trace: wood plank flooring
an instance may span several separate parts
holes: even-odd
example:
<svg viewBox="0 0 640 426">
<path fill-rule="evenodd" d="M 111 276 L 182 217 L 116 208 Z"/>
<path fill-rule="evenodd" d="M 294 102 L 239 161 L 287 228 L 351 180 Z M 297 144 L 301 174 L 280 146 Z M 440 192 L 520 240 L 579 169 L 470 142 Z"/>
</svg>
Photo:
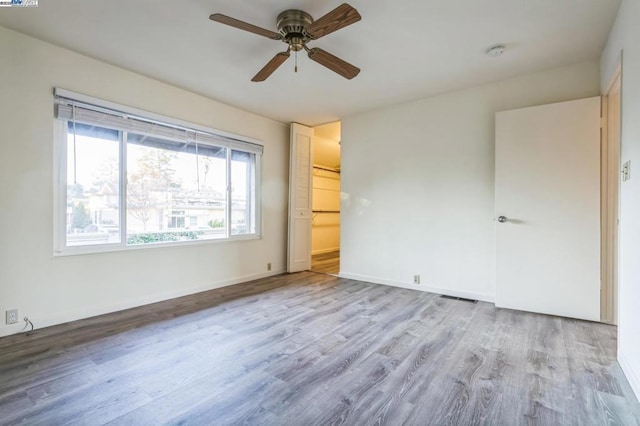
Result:
<svg viewBox="0 0 640 426">
<path fill-rule="evenodd" d="M 308 272 L 269 278 L 36 331 L 33 335 L 18 335 L 0 339 L 0 425 L 22 424 L 153 425 L 165 424 L 218 425 L 236 424 L 269 425 L 385 424 L 430 425 L 640 425 L 640 407 L 615 360 L 616 330 L 613 326 L 495 308 L 492 304 L 447 300 L 432 294 L 342 279 Z"/>
<path fill-rule="evenodd" d="M 339 274 L 340 268 L 340 253 L 341 252 L 337 251 L 326 253 L 312 255 L 311 271 L 318 272 L 328 274 L 335 275 Z"/>
</svg>

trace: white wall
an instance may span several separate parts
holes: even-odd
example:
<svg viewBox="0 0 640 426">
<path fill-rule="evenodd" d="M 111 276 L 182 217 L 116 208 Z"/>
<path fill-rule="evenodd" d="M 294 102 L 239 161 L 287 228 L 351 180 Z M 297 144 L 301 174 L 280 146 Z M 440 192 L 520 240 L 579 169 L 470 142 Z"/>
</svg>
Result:
<svg viewBox="0 0 640 426">
<path fill-rule="evenodd" d="M 339 139 L 328 138 L 314 134 L 313 151 L 313 164 L 320 165 L 333 169 L 340 169 L 340 148 Z"/>
<path fill-rule="evenodd" d="M 602 88 L 606 91 L 618 63 L 623 49 L 622 88 L 622 115 L 621 164 L 631 160 L 631 180 L 621 183 L 620 194 L 619 259 L 618 294 L 618 359 L 638 398 L 640 399 L 640 325 L 640 311 L 637 306 L 640 301 L 640 121 L 640 48 L 638 42 L 640 38 L 640 3 L 636 0 L 624 0 L 619 11 L 617 19 L 602 57 Z"/>
<path fill-rule="evenodd" d="M 491 301 L 495 298 L 494 177 L 494 114 L 498 111 L 595 96 L 599 93 L 599 63 L 593 61 L 381 109 L 344 118 L 342 122 L 342 179 L 341 276 L 381 283 Z M 413 285 L 413 275 L 421 274 L 421 285 Z"/>
<path fill-rule="evenodd" d="M 285 267 L 288 169 L 288 126 L 222 104 L 154 80 L 68 51 L 0 27 L 0 204 L 0 313 L 12 308 L 20 309 L 20 318 L 27 315 L 40 327 L 200 291 L 283 271 Z M 53 87 L 61 87 L 107 100 L 261 140 L 265 147 L 263 162 L 263 240 L 139 250 L 126 252 L 53 258 L 53 102 L 52 91 Z M 1 320 L 0 336 L 19 332 L 23 325 L 6 326 Z M 267 262 L 273 263 L 273 271 L 267 274 Z"/>
<path fill-rule="evenodd" d="M 341 139 L 341 121 L 336 121 L 321 125 L 319 125 L 314 127 L 314 136 L 339 142 Z M 339 158 L 339 152 L 338 154 L 338 160 Z"/>
</svg>

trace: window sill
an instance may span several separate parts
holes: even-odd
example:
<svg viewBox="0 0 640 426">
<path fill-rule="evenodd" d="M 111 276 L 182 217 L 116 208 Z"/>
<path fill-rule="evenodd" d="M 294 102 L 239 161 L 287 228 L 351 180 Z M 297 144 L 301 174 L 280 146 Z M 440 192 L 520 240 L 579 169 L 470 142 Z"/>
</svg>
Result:
<svg viewBox="0 0 640 426">
<path fill-rule="evenodd" d="M 189 247 L 209 245 L 224 245 L 247 241 L 254 241 L 263 239 L 262 235 L 252 234 L 250 235 L 241 235 L 230 238 L 193 241 L 167 242 L 161 243 L 154 243 L 135 245 L 130 245 L 126 246 L 121 244 L 103 245 L 93 245 L 70 247 L 65 248 L 61 250 L 54 250 L 53 258 L 83 255 L 136 251 L 145 250 L 154 250 L 164 248 Z"/>
</svg>

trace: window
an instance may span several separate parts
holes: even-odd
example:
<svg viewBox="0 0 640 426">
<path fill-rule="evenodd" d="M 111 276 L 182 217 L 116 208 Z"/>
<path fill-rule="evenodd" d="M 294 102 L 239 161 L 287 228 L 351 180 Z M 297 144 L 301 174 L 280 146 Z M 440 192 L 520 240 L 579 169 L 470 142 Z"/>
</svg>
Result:
<svg viewBox="0 0 640 426">
<path fill-rule="evenodd" d="M 262 147 L 250 141 L 147 113 L 143 113 L 96 100 L 56 89 L 56 121 L 61 139 L 58 143 L 58 160 L 57 253 L 106 251 L 161 244 L 259 237 L 260 233 L 259 206 L 259 175 Z"/>
</svg>

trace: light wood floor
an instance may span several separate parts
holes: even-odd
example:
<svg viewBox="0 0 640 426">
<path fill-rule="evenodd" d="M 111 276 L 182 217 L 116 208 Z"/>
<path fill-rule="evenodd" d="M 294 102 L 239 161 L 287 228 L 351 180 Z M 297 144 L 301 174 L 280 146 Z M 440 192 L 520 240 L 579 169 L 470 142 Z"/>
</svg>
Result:
<svg viewBox="0 0 640 426">
<path fill-rule="evenodd" d="M 337 251 L 326 253 L 312 255 L 311 271 L 335 275 L 339 274 L 340 268 L 340 253 L 341 252 Z"/>
<path fill-rule="evenodd" d="M 297 425 L 357 424 L 570 425 L 639 424 L 640 408 L 615 361 L 616 330 L 613 326 L 499 309 L 488 303 L 471 303 L 440 298 L 432 294 L 353 281 L 309 272 L 274 277 L 37 331 L 32 336 L 18 335 L 0 339 L 0 424 L 98 424 L 133 425 L 182 424 L 205 425 L 242 424 Z"/>
</svg>

